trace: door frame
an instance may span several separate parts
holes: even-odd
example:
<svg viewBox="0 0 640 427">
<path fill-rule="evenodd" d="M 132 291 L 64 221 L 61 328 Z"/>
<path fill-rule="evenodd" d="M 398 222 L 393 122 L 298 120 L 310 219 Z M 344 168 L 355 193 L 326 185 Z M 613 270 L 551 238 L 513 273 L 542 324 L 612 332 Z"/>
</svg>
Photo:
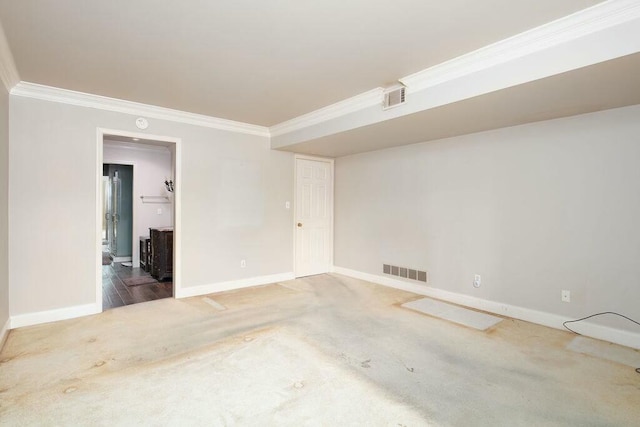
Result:
<svg viewBox="0 0 640 427">
<path fill-rule="evenodd" d="M 330 211 L 329 240 L 330 254 L 329 259 L 328 272 L 332 272 L 334 264 L 334 222 L 335 200 L 334 193 L 335 171 L 335 159 L 324 157 L 299 154 L 294 154 L 294 165 L 293 172 L 294 176 L 293 195 L 293 220 L 292 224 L 293 234 L 293 269 L 295 278 L 299 277 L 297 269 L 297 222 L 298 184 L 297 180 L 298 172 L 298 160 L 307 160 L 325 162 L 330 164 L 330 173 L 331 177 L 330 182 L 331 212 Z"/>
<path fill-rule="evenodd" d="M 181 163 L 182 139 L 178 137 L 154 135 L 144 133 L 102 128 L 98 127 L 96 131 L 96 145 L 97 149 L 95 169 L 96 180 L 95 195 L 96 193 L 95 257 L 96 274 L 95 278 L 96 304 L 97 311 L 102 313 L 102 268 L 101 264 L 102 254 L 102 207 L 101 200 L 103 165 L 103 142 L 105 136 L 120 136 L 162 142 L 172 144 L 169 148 L 172 153 L 172 160 L 174 171 L 174 190 L 173 217 L 174 227 L 173 270 L 173 298 L 181 294 Z M 135 176 L 134 179 L 134 191 L 133 195 L 135 203 Z M 132 235 L 132 244 L 135 245 L 136 241 Z M 135 207 L 133 207 L 133 214 L 135 220 Z"/>
</svg>

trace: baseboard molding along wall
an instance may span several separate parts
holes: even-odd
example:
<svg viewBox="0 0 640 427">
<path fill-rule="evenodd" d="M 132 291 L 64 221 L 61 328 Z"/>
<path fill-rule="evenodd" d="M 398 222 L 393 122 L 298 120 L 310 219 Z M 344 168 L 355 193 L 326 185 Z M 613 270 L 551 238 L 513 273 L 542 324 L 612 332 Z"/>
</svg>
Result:
<svg viewBox="0 0 640 427">
<path fill-rule="evenodd" d="M 95 303 L 39 312 L 11 316 L 10 321 L 10 328 L 12 329 L 46 323 L 96 314 L 102 312 L 102 307 Z"/>
<path fill-rule="evenodd" d="M 63 320 L 101 313 L 103 309 L 97 303 L 52 310 L 11 316 L 3 328 L 0 337 L 0 343 L 2 343 L 6 336 L 9 329 L 12 329 Z M 262 276 L 238 280 L 223 282 L 187 288 L 176 289 L 176 298 L 184 298 L 193 296 L 204 295 L 224 291 L 269 284 L 294 279 L 295 277 L 293 272 L 284 273 Z"/>
<path fill-rule="evenodd" d="M 244 288 L 275 283 L 282 281 L 292 280 L 296 277 L 293 272 L 289 272 L 285 273 L 275 274 L 242 279 L 190 287 L 184 287 L 176 290 L 176 298 L 183 298 L 209 294 L 219 292 Z"/>
<path fill-rule="evenodd" d="M 333 266 L 333 272 L 346 276 L 426 296 L 464 306 L 549 327 L 557 329 L 566 330 L 563 326 L 563 322 L 574 319 L 553 314 L 483 299 L 430 287 L 426 285 L 413 283 L 387 277 L 362 272 L 341 267 Z M 571 325 L 571 328 L 583 335 L 640 350 L 640 334 L 594 324 L 585 321 Z"/>
<path fill-rule="evenodd" d="M 0 350 L 1 352 L 3 348 L 9 333 L 10 326 L 11 322 L 11 318 L 7 318 L 6 322 L 5 323 L 0 331 Z"/>
</svg>

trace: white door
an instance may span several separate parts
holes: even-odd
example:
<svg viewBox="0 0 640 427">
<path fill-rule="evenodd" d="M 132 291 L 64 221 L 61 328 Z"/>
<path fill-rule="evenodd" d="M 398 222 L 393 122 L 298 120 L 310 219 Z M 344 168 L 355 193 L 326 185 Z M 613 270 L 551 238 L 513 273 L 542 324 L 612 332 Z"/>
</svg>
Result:
<svg viewBox="0 0 640 427">
<path fill-rule="evenodd" d="M 333 214 L 333 162 L 329 160 L 312 160 L 305 158 L 296 158 L 296 202 L 295 211 L 296 231 L 295 272 L 297 277 L 319 274 L 329 272 L 332 260 L 333 240 L 332 218 Z"/>
</svg>

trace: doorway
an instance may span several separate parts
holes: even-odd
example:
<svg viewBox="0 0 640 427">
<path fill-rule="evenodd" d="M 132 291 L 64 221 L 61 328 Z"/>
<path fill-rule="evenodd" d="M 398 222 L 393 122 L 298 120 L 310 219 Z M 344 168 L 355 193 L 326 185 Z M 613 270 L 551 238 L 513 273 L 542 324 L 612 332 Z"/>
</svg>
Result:
<svg viewBox="0 0 640 427">
<path fill-rule="evenodd" d="M 295 184 L 296 188 L 295 215 L 295 276 L 300 277 L 330 272 L 333 261 L 333 201 L 334 163 L 332 159 L 295 155 Z"/>
<path fill-rule="evenodd" d="M 100 217 L 97 226 L 99 230 L 100 263 L 96 276 L 96 303 L 102 310 L 174 296 L 179 285 L 179 259 L 180 255 L 179 234 L 179 173 L 180 139 L 153 137 L 125 132 L 98 129 L 99 192 Z M 104 249 L 109 250 L 106 258 Z M 154 234 L 156 244 L 152 245 Z"/>
</svg>

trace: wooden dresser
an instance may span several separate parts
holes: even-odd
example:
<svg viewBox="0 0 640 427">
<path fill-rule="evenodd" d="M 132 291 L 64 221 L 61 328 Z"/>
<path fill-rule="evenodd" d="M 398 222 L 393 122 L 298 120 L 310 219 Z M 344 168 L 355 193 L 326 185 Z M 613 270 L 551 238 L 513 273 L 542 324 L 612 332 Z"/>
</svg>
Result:
<svg viewBox="0 0 640 427">
<path fill-rule="evenodd" d="M 172 277 L 173 263 L 173 227 L 167 227 L 163 228 L 150 228 L 150 274 L 158 280 L 161 280 Z"/>
</svg>

